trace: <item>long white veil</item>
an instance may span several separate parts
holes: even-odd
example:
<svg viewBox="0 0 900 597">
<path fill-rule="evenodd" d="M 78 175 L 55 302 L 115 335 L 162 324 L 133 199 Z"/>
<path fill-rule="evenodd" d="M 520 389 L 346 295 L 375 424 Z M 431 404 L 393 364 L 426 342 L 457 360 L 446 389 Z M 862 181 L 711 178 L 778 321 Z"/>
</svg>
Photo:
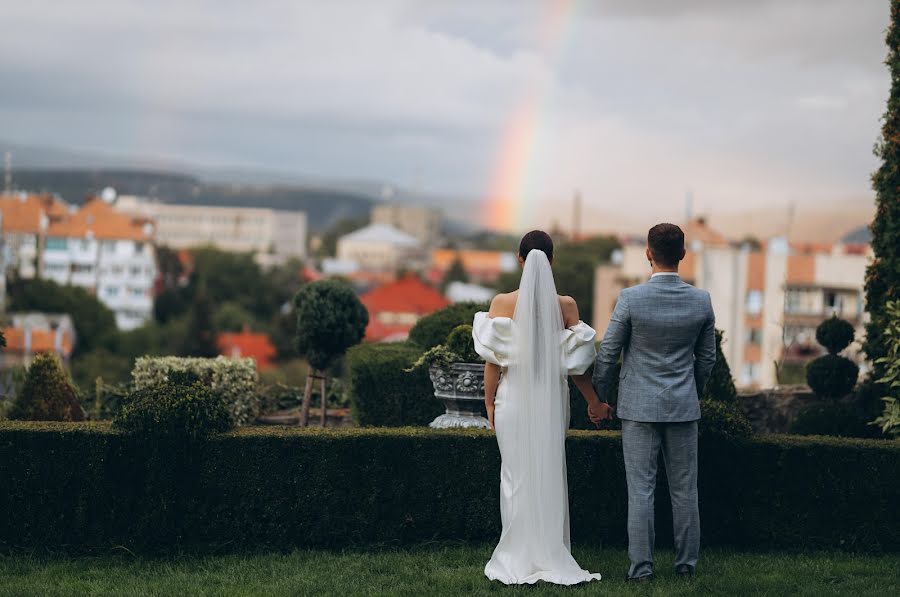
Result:
<svg viewBox="0 0 900 597">
<path fill-rule="evenodd" d="M 524 472 L 521 510 L 534 534 L 529 542 L 537 551 L 533 555 L 538 562 L 556 556 L 555 551 L 562 545 L 569 549 L 569 531 L 567 485 L 564 441 L 569 418 L 567 381 L 561 364 L 562 358 L 561 334 L 564 324 L 550 262 L 543 251 L 532 249 L 526 257 L 513 319 L 517 357 L 506 372 L 510 399 L 518 403 L 512 423 L 517 444 L 515 469 Z"/>
</svg>

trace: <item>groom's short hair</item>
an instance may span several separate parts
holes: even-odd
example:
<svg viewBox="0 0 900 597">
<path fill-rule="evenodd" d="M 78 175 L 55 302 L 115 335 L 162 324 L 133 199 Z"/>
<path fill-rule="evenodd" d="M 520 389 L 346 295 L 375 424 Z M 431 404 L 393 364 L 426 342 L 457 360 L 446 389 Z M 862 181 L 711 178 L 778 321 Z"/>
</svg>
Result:
<svg viewBox="0 0 900 597">
<path fill-rule="evenodd" d="M 682 258 L 685 245 L 684 233 L 679 226 L 668 223 L 660 223 L 650 229 L 648 235 L 648 245 L 654 261 L 664 267 L 675 267 Z"/>
</svg>

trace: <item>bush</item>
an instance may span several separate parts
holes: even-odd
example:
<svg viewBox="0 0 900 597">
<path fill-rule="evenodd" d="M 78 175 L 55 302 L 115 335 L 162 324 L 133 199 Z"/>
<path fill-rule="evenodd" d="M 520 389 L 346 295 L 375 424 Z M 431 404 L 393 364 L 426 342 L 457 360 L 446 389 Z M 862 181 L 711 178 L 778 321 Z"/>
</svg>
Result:
<svg viewBox="0 0 900 597">
<path fill-rule="evenodd" d="M 252 358 L 233 358 L 221 356 L 214 359 L 183 357 L 141 357 L 137 359 L 132 374 L 134 389 L 139 390 L 159 386 L 168 381 L 173 374 L 188 373 L 200 380 L 223 400 L 235 425 L 244 425 L 254 421 L 259 411 L 259 401 L 257 391 L 257 383 L 258 379 L 255 362 Z"/>
<path fill-rule="evenodd" d="M 0 517 L 0 546 L 74 551 L 121 546 L 133 551 L 200 549 L 283 549 L 378 544 L 413 544 L 434 540 L 494 542 L 499 534 L 499 454 L 493 433 L 470 430 L 302 430 L 290 428 L 253 427 L 211 436 L 174 461 L 162 461 L 150 442 L 113 431 L 105 423 L 3 423 L 0 431 L 0 511 L 14 515 Z M 699 491 L 705 546 L 724 545 L 745 549 L 828 548 L 874 551 L 900 551 L 900 517 L 894 516 L 900 497 L 900 443 L 779 436 L 745 440 L 719 440 L 703 435 L 699 452 Z M 572 432 L 566 444 L 573 542 L 622 546 L 626 538 L 626 488 L 619 433 Z M 671 545 L 671 514 L 664 473 L 656 496 L 659 543 Z"/>
<path fill-rule="evenodd" d="M 837 354 L 847 348 L 854 339 L 855 331 L 852 325 L 848 322 L 833 315 L 832 317 L 823 321 L 816 329 L 816 341 L 825 348 L 829 354 Z"/>
<path fill-rule="evenodd" d="M 723 337 L 723 332 L 717 329 L 715 332 L 716 354 L 716 361 L 711 372 L 705 388 L 699 388 L 702 400 L 710 401 L 729 402 L 733 403 L 737 401 L 737 393 L 729 365 L 722 349 Z"/>
<path fill-rule="evenodd" d="M 447 337 L 446 342 L 446 348 L 458 356 L 461 362 L 472 363 L 484 362 L 482 358 L 475 350 L 472 325 L 468 324 L 463 324 L 454 328 Z"/>
<path fill-rule="evenodd" d="M 220 396 L 212 391 L 208 385 L 186 373 L 172 373 L 170 381 L 136 390 L 127 395 L 119 415 L 115 420 L 116 428 L 141 437 L 168 440 L 197 440 L 212 433 L 226 431 L 232 426 L 228 410 Z"/>
<path fill-rule="evenodd" d="M 746 416 L 739 408 L 736 403 L 730 403 L 714 400 L 705 399 L 700 401 L 701 417 L 698 426 L 698 432 L 701 437 L 718 437 L 747 438 L 753 434 L 752 428 Z"/>
<path fill-rule="evenodd" d="M 445 342 L 453 329 L 460 325 L 473 323 L 475 313 L 489 310 L 489 305 L 485 303 L 465 302 L 459 302 L 451 305 L 435 312 L 420 319 L 410 331 L 409 340 L 423 349 L 427 350 Z"/>
<path fill-rule="evenodd" d="M 887 355 L 876 359 L 876 366 L 883 372 L 873 383 L 869 384 L 874 393 L 877 392 L 880 399 L 884 404 L 881 414 L 872 420 L 871 425 L 876 426 L 885 434 L 891 436 L 900 436 L 900 389 L 900 300 L 890 302 L 886 305 L 887 325 L 883 332 L 883 343 Z"/>
<path fill-rule="evenodd" d="M 819 435 L 845 437 L 877 437 L 877 431 L 867 424 L 868 417 L 862 416 L 854 402 L 837 401 L 824 401 L 811 404 L 800 411 L 792 423 L 789 432 L 800 435 Z"/>
<path fill-rule="evenodd" d="M 13 405 L 9 415 L 10 419 L 53 421 L 80 421 L 84 419 L 84 413 L 75 387 L 55 353 L 41 353 L 36 355 L 28 368 L 23 386 Z"/>
<path fill-rule="evenodd" d="M 354 421 L 361 426 L 386 426 L 425 425 L 444 412 L 443 404 L 435 398 L 432 384 L 426 370 L 406 371 L 420 356 L 421 349 L 408 343 L 390 343 L 386 344 L 365 344 L 355 347 L 348 352 L 347 359 L 350 375 L 350 400 Z"/>
<path fill-rule="evenodd" d="M 368 312 L 347 282 L 331 279 L 307 284 L 293 297 L 297 315 L 297 325 L 296 346 L 299 354 L 306 357 L 311 367 L 317 370 L 326 370 L 352 346 L 356 345 L 363 339 L 369 320 Z"/>
<path fill-rule="evenodd" d="M 844 357 L 832 354 L 827 354 L 810 362 L 807 368 L 807 380 L 810 387 L 817 396 L 832 400 L 844 397 L 852 391 L 858 378 L 859 370 L 857 365 Z"/>
</svg>

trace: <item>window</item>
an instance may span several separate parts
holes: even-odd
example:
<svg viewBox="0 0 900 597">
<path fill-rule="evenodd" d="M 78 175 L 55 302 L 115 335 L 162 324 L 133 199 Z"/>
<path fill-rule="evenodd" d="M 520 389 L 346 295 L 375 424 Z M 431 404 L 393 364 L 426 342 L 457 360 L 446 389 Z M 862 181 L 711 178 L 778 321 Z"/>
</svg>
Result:
<svg viewBox="0 0 900 597">
<path fill-rule="evenodd" d="M 104 291 L 105 296 L 110 297 L 114 297 L 118 296 L 119 292 L 119 287 L 115 286 L 106 286 Z"/>
<path fill-rule="evenodd" d="M 46 250 L 56 250 L 63 251 L 67 250 L 67 239 L 63 238 L 48 237 L 46 240 L 46 244 L 45 246 Z"/>
<path fill-rule="evenodd" d="M 135 253 L 139 254 L 143 252 L 144 250 L 144 242 L 140 241 L 135 241 L 134 245 L 134 249 Z"/>
<path fill-rule="evenodd" d="M 759 365 L 756 363 L 745 363 L 742 370 L 741 377 L 741 385 L 752 385 L 758 381 L 759 373 Z"/>
<path fill-rule="evenodd" d="M 86 239 L 82 239 L 80 242 L 80 250 L 85 252 L 89 250 L 91 248 L 90 243 L 90 241 Z"/>
<path fill-rule="evenodd" d="M 826 312 L 840 313 L 843 308 L 843 296 L 833 291 L 824 291 L 824 303 Z"/>
<path fill-rule="evenodd" d="M 72 264 L 72 274 L 89 274 L 93 272 L 93 266 L 85 264 Z"/>
<path fill-rule="evenodd" d="M 116 248 L 116 244 L 115 241 L 104 241 L 102 247 L 104 252 L 109 253 L 114 253 Z"/>
<path fill-rule="evenodd" d="M 130 275 L 134 277 L 136 277 L 141 276 L 143 269 L 142 267 L 138 266 L 132 266 L 130 269 Z"/>
<path fill-rule="evenodd" d="M 755 315 L 759 314 L 762 310 L 763 304 L 763 295 L 761 291 L 757 290 L 752 290 L 747 293 L 746 300 L 746 310 L 748 314 Z"/>
<path fill-rule="evenodd" d="M 747 343 L 753 345 L 760 345 L 762 341 L 762 332 L 760 328 L 749 328 L 747 331 Z"/>
</svg>

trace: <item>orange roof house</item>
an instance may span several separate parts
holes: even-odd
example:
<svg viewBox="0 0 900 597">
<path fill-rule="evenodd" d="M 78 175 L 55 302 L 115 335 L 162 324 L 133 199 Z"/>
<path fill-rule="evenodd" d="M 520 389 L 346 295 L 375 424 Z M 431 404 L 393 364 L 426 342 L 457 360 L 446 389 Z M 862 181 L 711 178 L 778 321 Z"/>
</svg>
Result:
<svg viewBox="0 0 900 597">
<path fill-rule="evenodd" d="M 93 197 L 76 212 L 51 216 L 47 232 L 47 236 L 54 237 L 83 238 L 90 236 L 97 239 L 106 240 L 123 240 L 146 241 L 153 240 L 153 226 L 148 220 L 134 217 L 118 212 L 110 205 L 101 199 Z"/>
<path fill-rule="evenodd" d="M 254 333 L 247 329 L 238 333 L 220 333 L 217 338 L 217 344 L 222 355 L 230 357 L 250 357 L 255 359 L 259 370 L 269 369 L 273 366 L 272 359 L 278 354 L 267 335 L 263 333 Z"/>
<path fill-rule="evenodd" d="M 66 206 L 60 201 L 49 195 L 26 195 L 0 195 L 0 212 L 2 212 L 2 232 L 7 233 L 17 233 L 36 234 L 40 233 L 42 220 L 49 220 L 50 217 L 63 215 L 68 211 Z"/>
<path fill-rule="evenodd" d="M 360 300 L 369 312 L 369 324 L 366 330 L 365 340 L 371 342 L 405 339 L 409 331 L 419 318 L 449 305 L 450 301 L 438 291 L 425 283 L 414 274 L 409 274 L 402 278 L 380 286 L 361 296 Z"/>
</svg>

